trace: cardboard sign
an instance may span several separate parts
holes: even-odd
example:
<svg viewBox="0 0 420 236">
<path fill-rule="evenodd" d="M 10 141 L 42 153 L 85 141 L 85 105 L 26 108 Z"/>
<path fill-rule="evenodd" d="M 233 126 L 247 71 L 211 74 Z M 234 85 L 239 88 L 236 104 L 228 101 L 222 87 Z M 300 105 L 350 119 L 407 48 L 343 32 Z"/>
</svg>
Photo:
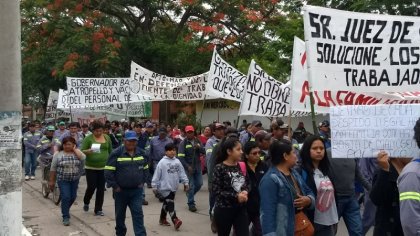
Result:
<svg viewBox="0 0 420 236">
<path fill-rule="evenodd" d="M 419 149 L 413 138 L 414 134 L 413 128 L 420 115 L 420 104 L 415 104 L 405 105 L 397 104 L 395 105 L 357 106 L 349 106 L 331 107 L 330 120 L 331 118 L 331 132 L 332 154 L 332 158 L 371 158 L 376 157 L 379 151 L 383 150 L 389 153 L 389 157 L 416 157 L 419 153 Z"/>
</svg>

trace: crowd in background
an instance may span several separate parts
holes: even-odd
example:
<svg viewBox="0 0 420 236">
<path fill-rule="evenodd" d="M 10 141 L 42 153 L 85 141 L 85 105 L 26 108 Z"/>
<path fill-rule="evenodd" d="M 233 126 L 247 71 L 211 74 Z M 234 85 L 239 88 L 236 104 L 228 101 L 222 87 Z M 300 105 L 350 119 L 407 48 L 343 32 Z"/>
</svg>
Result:
<svg viewBox="0 0 420 236">
<path fill-rule="evenodd" d="M 76 198 L 79 179 L 85 174 L 87 186 L 83 200 L 83 209 L 88 213 L 92 196 L 96 192 L 93 214 L 104 217 L 103 207 L 105 187 L 112 188 L 115 202 L 116 235 L 125 235 L 127 230 L 125 226 L 125 213 L 128 206 L 131 211 L 135 235 L 146 235 L 143 217 L 142 205 L 148 205 L 145 195 L 145 189 L 150 188 L 163 205 L 158 223 L 163 226 L 171 225 L 166 218 L 168 213 L 175 228 L 179 229 L 182 223 L 175 213 L 174 199 L 180 182 L 187 194 L 187 207 L 192 213 L 197 211 L 194 195 L 202 189 L 204 173 L 208 175 L 210 228 L 213 232 L 223 236 L 230 234 L 232 228 L 235 235 L 336 235 L 339 220 L 343 218 L 349 235 L 364 235 L 374 226 L 374 235 L 420 235 L 420 167 L 419 156 L 413 159 L 393 158 L 382 150 L 377 157 L 368 159 L 331 159 L 330 125 L 328 119 L 318 125 L 319 136 L 307 132 L 302 122 L 290 133 L 288 124 L 275 118 L 269 127 L 263 127 L 261 121 L 244 122 L 238 130 L 227 121 L 222 123 L 215 122 L 205 127 L 196 127 L 192 124 L 181 127 L 148 121 L 140 122 L 113 121 L 103 124 L 97 121 L 81 126 L 75 122 L 68 124 L 62 121 L 54 125 L 37 122 L 26 124 L 23 130 L 25 181 L 35 180 L 35 172 L 38 162 L 50 166 L 51 175 L 49 184 L 52 189 L 58 183 L 62 198 L 63 225 L 70 225 L 70 209 Z M 420 118 L 414 128 L 415 138 L 420 150 Z"/>
</svg>

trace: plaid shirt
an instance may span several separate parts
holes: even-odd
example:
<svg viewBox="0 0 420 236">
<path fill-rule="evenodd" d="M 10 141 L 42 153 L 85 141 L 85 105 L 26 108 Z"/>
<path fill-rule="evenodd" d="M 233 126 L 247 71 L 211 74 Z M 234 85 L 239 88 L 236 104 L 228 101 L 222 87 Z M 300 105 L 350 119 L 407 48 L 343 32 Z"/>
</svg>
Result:
<svg viewBox="0 0 420 236">
<path fill-rule="evenodd" d="M 61 151 L 54 155 L 54 156 L 51 167 L 51 171 L 56 171 L 57 175 L 57 180 L 60 181 L 73 181 L 79 179 L 81 174 L 82 165 L 82 161 L 78 159 L 78 158 L 74 153 L 72 154 L 68 154 Z"/>
</svg>

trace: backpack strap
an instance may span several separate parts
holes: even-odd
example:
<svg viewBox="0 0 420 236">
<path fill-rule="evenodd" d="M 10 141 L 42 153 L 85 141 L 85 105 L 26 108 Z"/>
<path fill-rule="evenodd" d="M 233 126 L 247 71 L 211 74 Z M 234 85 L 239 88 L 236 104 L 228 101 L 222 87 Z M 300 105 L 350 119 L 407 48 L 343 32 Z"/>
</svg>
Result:
<svg viewBox="0 0 420 236">
<path fill-rule="evenodd" d="M 241 161 L 240 160 L 239 165 L 241 170 L 244 176 L 248 176 L 247 175 L 246 165 L 245 162 Z"/>
</svg>

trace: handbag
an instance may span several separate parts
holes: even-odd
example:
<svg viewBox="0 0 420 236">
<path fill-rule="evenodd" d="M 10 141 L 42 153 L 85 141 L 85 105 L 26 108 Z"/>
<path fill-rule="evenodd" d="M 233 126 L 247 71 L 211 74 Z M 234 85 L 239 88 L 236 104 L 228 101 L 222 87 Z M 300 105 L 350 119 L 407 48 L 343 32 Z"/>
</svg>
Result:
<svg viewBox="0 0 420 236">
<path fill-rule="evenodd" d="M 297 236 L 313 236 L 315 231 L 313 226 L 311 222 L 303 211 L 298 211 L 295 215 L 295 226 L 294 235 Z M 301 195 L 303 195 L 301 190 L 295 180 L 292 174 L 291 176 L 296 192 L 300 194 Z"/>
</svg>

